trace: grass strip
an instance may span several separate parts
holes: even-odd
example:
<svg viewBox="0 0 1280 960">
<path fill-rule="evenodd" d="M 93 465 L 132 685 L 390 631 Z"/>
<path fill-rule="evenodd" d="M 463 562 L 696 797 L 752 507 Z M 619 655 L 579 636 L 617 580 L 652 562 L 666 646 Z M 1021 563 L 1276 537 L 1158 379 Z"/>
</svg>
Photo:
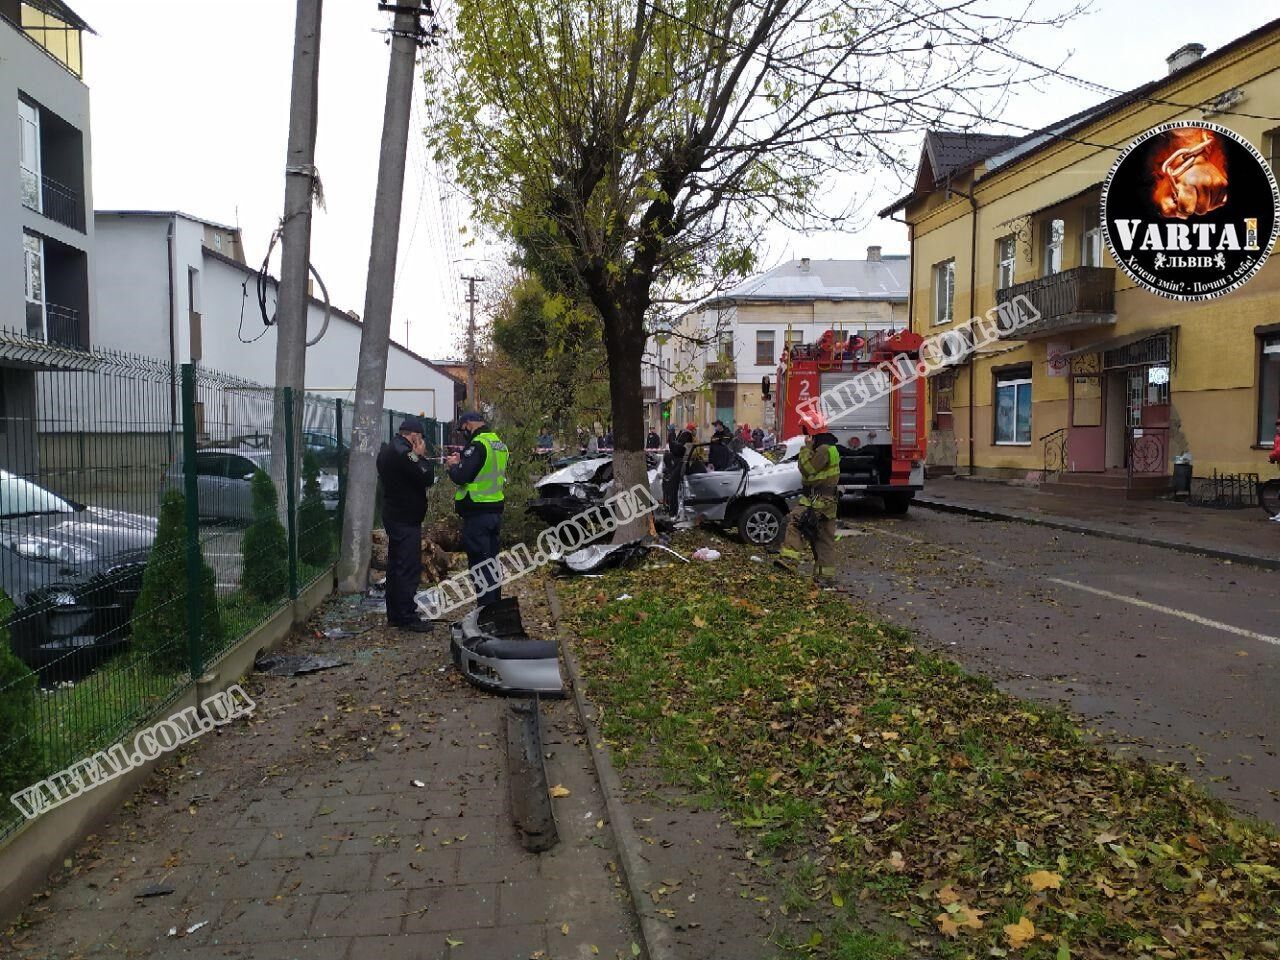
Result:
<svg viewBox="0 0 1280 960">
<path fill-rule="evenodd" d="M 705 795 L 758 837 L 758 849 L 797 864 L 783 910 L 822 904 L 833 924 L 798 947 L 803 953 L 846 959 L 896 955 L 891 943 L 857 930 L 857 904 L 867 899 L 913 931 L 912 946 L 942 957 L 1098 958 L 1205 957 L 1241 960 L 1280 955 L 1280 842 L 1271 828 L 1238 818 L 1173 768 L 1115 756 L 1086 740 L 1073 719 L 1059 711 L 1011 697 L 945 659 L 919 649 L 907 632 L 858 614 L 846 599 L 749 562 L 744 552 L 730 546 L 722 562 L 673 566 L 658 563 L 596 579 L 566 580 L 560 587 L 568 630 L 577 635 L 591 696 L 603 709 L 603 730 L 618 763 L 657 768 L 669 782 Z"/>
</svg>

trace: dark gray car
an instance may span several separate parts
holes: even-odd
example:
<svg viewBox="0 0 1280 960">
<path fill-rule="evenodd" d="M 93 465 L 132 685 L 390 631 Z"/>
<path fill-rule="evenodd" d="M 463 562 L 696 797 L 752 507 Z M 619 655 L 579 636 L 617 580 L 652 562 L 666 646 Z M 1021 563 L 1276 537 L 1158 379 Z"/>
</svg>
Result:
<svg viewBox="0 0 1280 960">
<path fill-rule="evenodd" d="M 9 621 L 10 640 L 15 653 L 31 667 L 43 670 L 79 651 L 105 652 L 128 640 L 128 622 L 141 585 L 143 571 L 155 537 L 157 522 L 154 517 L 87 506 L 59 496 L 30 481 L 0 469 L 0 585 L 17 607 Z M 67 661 L 69 672 L 79 672 L 79 658 Z"/>
<path fill-rule="evenodd" d="M 271 451 L 246 447 L 218 447 L 198 450 L 195 459 L 199 514 L 205 519 L 247 522 L 253 518 L 251 480 L 257 468 L 271 473 Z M 318 478 L 322 499 L 327 510 L 335 511 L 338 503 L 338 478 L 336 472 L 322 471 Z M 181 456 L 164 476 L 163 493 L 171 490 L 184 491 L 184 463 Z"/>
</svg>

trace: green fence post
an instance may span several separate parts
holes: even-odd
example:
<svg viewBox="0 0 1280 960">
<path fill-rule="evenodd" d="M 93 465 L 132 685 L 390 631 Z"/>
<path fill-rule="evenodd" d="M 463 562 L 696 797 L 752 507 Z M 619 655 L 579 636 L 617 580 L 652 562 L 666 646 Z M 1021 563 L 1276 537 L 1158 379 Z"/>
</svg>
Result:
<svg viewBox="0 0 1280 960">
<path fill-rule="evenodd" d="M 338 443 L 338 501 L 336 513 L 337 526 L 340 531 L 344 522 L 346 483 L 350 445 L 343 442 L 343 400 L 339 397 L 335 402 L 335 418 L 336 426 L 335 430 Z M 343 450 L 345 445 L 346 449 L 345 456 Z"/>
<path fill-rule="evenodd" d="M 294 416 L 294 397 L 292 387 L 285 386 L 283 400 L 285 423 L 286 470 L 286 498 L 289 568 L 289 589 L 291 599 L 297 600 L 298 594 L 297 492 Z"/>
<path fill-rule="evenodd" d="M 198 679 L 204 673 L 203 640 L 203 574 L 199 542 L 199 510 L 196 453 L 196 376 L 194 364 L 189 363 L 181 365 L 184 485 L 186 532 L 186 585 L 187 641 L 192 679 Z"/>
</svg>

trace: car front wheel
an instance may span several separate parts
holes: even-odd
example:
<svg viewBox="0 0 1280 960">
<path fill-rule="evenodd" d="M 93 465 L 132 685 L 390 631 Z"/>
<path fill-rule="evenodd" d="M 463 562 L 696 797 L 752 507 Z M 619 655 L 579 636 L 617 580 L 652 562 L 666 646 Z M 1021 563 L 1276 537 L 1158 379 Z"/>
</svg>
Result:
<svg viewBox="0 0 1280 960">
<path fill-rule="evenodd" d="M 740 515 L 738 521 L 738 532 L 743 541 L 756 547 L 772 547 L 781 540 L 785 529 L 786 515 L 778 506 L 765 502 L 749 505 Z"/>
</svg>

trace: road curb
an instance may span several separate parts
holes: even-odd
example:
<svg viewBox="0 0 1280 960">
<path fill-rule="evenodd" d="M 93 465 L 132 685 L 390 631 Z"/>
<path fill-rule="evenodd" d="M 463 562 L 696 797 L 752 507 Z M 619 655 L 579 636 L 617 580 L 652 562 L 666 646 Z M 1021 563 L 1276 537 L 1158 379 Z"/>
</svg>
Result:
<svg viewBox="0 0 1280 960">
<path fill-rule="evenodd" d="M 917 495 L 912 502 L 916 505 L 941 512 L 973 516 L 989 519 L 1019 522 L 1101 538 L 1167 549 L 1280 571 L 1280 558 L 1208 547 L 1086 524 L 1055 520 L 1015 511 L 965 505 L 924 498 Z"/>
<path fill-rule="evenodd" d="M 639 924 L 644 951 L 649 960 L 680 960 L 673 945 L 670 929 L 659 917 L 647 891 L 653 884 L 653 879 L 623 798 L 624 790 L 613 763 L 612 755 L 595 722 L 598 711 L 587 699 L 572 642 L 569 637 L 560 631 L 561 607 L 553 581 L 547 580 L 546 590 L 553 623 L 561 639 L 561 648 L 578 713 L 586 732 L 589 750 L 605 802 L 606 810 L 618 848 L 620 864 Z"/>
</svg>

